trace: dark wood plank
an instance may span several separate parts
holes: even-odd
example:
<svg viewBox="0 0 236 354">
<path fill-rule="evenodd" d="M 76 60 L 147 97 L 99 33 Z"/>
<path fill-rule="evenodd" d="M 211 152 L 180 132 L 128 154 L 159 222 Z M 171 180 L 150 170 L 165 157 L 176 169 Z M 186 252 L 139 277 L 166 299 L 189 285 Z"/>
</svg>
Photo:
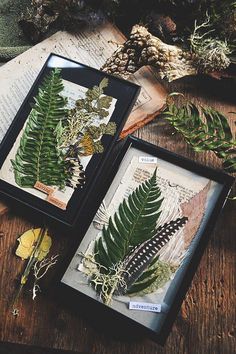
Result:
<svg viewBox="0 0 236 354">
<path fill-rule="evenodd" d="M 232 354 L 235 350 L 235 335 L 233 326 L 235 297 L 235 279 L 234 275 L 235 265 L 235 227 L 234 223 L 235 209 L 235 202 L 228 201 L 215 229 L 201 262 L 174 326 L 171 334 L 164 348 L 144 338 L 138 338 L 129 342 L 112 338 L 107 334 L 96 331 L 90 323 L 80 318 L 74 313 L 58 306 L 56 294 L 53 298 L 48 298 L 46 291 L 42 292 L 35 301 L 31 301 L 31 295 L 27 289 L 19 301 L 20 316 L 16 317 L 12 316 L 9 308 L 9 304 L 13 296 L 17 279 L 24 266 L 22 262 L 13 255 L 16 245 L 16 240 L 19 234 L 33 226 L 30 222 L 18 216 L 9 214 L 0 217 L 0 338 L 2 342 L 18 343 L 47 348 L 54 348 L 79 352 L 106 354 L 114 353 L 119 354 L 171 354 Z M 227 112 L 236 111 L 235 90 L 236 86 L 233 81 L 217 81 L 210 78 L 187 78 L 166 86 L 172 91 L 186 92 L 188 96 L 203 104 L 209 104 L 219 109 L 230 117 L 233 128 L 234 115 Z M 177 135 L 172 135 L 173 131 L 167 123 L 158 118 L 153 122 L 138 131 L 136 135 L 148 141 L 193 159 L 209 166 L 220 168 L 221 164 L 214 154 L 210 153 L 195 154 L 184 142 L 182 138 Z M 54 235 L 53 253 L 65 254 L 71 241 L 68 235 Z M 0 353 L 28 353 L 24 348 L 15 347 L 15 351 L 10 351 L 6 344 L 0 344 Z M 56 269 L 56 266 L 47 276 L 45 287 L 49 284 Z M 94 318 L 95 323 L 103 320 L 99 318 Z M 52 353 L 44 349 L 44 353 Z"/>
</svg>

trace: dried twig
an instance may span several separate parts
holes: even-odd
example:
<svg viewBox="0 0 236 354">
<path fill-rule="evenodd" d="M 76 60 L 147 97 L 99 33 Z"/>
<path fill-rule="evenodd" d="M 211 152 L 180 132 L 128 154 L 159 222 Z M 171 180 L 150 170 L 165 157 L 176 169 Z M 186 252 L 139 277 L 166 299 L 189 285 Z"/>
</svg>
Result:
<svg viewBox="0 0 236 354">
<path fill-rule="evenodd" d="M 57 263 L 57 259 L 59 255 L 53 255 L 55 256 L 51 256 L 51 258 L 44 258 L 44 259 L 40 261 L 36 261 L 36 262 L 33 269 L 34 271 L 34 277 L 33 292 L 32 299 L 34 300 L 38 291 L 40 291 L 40 287 L 38 283 L 39 280 L 45 276 L 49 269 Z"/>
</svg>

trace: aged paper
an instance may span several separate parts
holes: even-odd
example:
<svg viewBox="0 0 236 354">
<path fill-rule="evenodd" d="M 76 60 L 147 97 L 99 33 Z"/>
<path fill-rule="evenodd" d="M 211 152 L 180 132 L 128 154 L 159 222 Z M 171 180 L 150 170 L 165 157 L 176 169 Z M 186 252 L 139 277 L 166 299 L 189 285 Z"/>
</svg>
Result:
<svg viewBox="0 0 236 354">
<path fill-rule="evenodd" d="M 125 38 L 113 25 L 108 22 L 93 30 L 85 30 L 77 35 L 72 35 L 66 32 L 59 32 L 30 49 L 0 68 L 0 144 L 4 136 L 12 121 L 48 56 L 51 52 L 62 55 L 85 64 L 99 69 L 110 55 L 117 49 L 117 45 L 123 43 Z M 149 68 L 141 70 L 134 76 L 132 80 L 143 87 L 137 102 L 124 128 L 122 136 L 124 136 L 145 124 L 154 117 L 164 104 L 166 93 L 154 76 Z"/>
<path fill-rule="evenodd" d="M 148 163 L 147 157 L 141 156 L 134 156 L 130 162 L 128 167 L 123 176 L 118 187 L 109 203 L 109 210 L 111 214 L 115 212 L 119 204 L 123 198 L 127 198 L 129 194 L 133 192 L 139 185 L 152 176 L 156 168 L 157 182 L 159 187 L 167 200 L 171 199 L 170 205 L 174 206 L 172 199 L 176 200 L 175 206 L 189 201 L 194 195 L 198 193 L 204 188 L 208 181 L 208 180 L 182 169 L 177 167 L 173 168 L 173 165 L 166 163 L 162 160 L 153 157 L 153 162 L 151 159 Z M 183 170 L 181 175 L 179 170 Z M 166 209 L 170 211 L 170 208 Z"/>
<path fill-rule="evenodd" d="M 156 168 L 157 184 L 160 189 L 163 200 L 161 206 L 161 214 L 158 220 L 157 227 L 183 216 L 189 217 L 189 224 L 191 227 L 180 229 L 162 249 L 159 255 L 160 260 L 171 263 L 174 266 L 178 267 L 186 253 L 186 250 L 196 233 L 198 229 L 205 211 L 207 193 L 210 187 L 209 180 L 184 169 L 171 164 L 163 160 L 151 156 L 144 156 L 140 155 L 132 158 L 111 200 L 105 200 L 107 208 L 108 215 L 113 215 L 117 210 L 118 206 L 124 198 L 126 198 L 142 183 L 151 177 Z M 197 197 L 200 193 L 204 194 L 202 198 Z M 192 219 L 194 209 L 196 211 Z"/>
</svg>

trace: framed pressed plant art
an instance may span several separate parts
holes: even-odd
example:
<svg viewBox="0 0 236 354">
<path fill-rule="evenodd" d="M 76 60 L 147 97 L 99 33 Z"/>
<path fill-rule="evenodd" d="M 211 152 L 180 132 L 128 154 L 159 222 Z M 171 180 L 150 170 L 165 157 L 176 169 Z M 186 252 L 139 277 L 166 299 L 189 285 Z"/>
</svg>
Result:
<svg viewBox="0 0 236 354">
<path fill-rule="evenodd" d="M 0 190 L 1 194 L 16 200 L 66 224 L 72 225 L 88 193 L 90 187 L 96 180 L 97 175 L 119 135 L 127 117 L 135 102 L 139 89 L 137 85 L 105 74 L 99 71 L 57 55 L 51 54 L 45 64 L 14 120 L 6 136 L 1 145 L 0 166 Z"/>
<path fill-rule="evenodd" d="M 75 300 L 80 296 L 80 300 L 75 302 L 76 308 L 84 307 L 83 301 L 88 302 L 87 309 L 93 308 L 108 315 L 108 322 L 121 318 L 124 324 L 139 326 L 160 342 L 164 342 L 190 283 L 218 215 L 223 206 L 233 182 L 232 177 L 201 165 L 130 136 L 121 149 L 106 180 L 100 193 L 94 213 L 84 224 L 80 243 L 70 256 L 61 279 L 61 286 L 66 294 L 71 294 Z"/>
</svg>

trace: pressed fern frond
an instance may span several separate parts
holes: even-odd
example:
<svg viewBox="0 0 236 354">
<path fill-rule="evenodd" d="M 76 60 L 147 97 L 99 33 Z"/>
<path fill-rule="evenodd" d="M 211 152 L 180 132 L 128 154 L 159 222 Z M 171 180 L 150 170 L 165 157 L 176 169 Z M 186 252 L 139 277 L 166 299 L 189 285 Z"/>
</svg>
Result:
<svg viewBox="0 0 236 354">
<path fill-rule="evenodd" d="M 57 148 L 57 139 L 56 128 L 59 122 L 65 117 L 67 112 L 65 108 L 66 100 L 60 94 L 63 89 L 63 85 L 59 69 L 53 69 L 45 79 L 42 85 L 39 89 L 37 95 L 34 99 L 35 103 L 28 118 L 27 123 L 20 141 L 20 145 L 12 163 L 14 169 L 15 179 L 17 184 L 22 187 L 34 187 L 35 183 L 39 181 L 47 185 L 53 185 L 61 187 L 65 186 L 68 172 L 66 168 L 67 162 L 63 160 L 60 152 Z"/>
<path fill-rule="evenodd" d="M 108 227 L 103 227 L 102 236 L 96 241 L 94 250 L 96 262 L 107 268 L 107 270 L 119 262 L 123 261 L 132 248 L 149 239 L 155 235 L 156 222 L 160 214 L 160 208 L 162 201 L 160 197 L 161 193 L 156 181 L 156 172 L 154 172 L 153 176 L 136 188 L 134 192 L 130 194 L 127 200 L 123 200 L 113 218 L 109 218 Z"/>
<path fill-rule="evenodd" d="M 236 172 L 236 140 L 232 133 L 226 117 L 218 111 L 217 111 L 212 108 L 198 108 L 191 102 L 179 107 L 174 103 L 169 103 L 162 116 L 167 119 L 177 132 L 181 133 L 185 139 L 187 143 L 191 145 L 196 152 L 213 151 L 217 156 L 223 160 L 223 168 L 230 173 Z"/>
</svg>

